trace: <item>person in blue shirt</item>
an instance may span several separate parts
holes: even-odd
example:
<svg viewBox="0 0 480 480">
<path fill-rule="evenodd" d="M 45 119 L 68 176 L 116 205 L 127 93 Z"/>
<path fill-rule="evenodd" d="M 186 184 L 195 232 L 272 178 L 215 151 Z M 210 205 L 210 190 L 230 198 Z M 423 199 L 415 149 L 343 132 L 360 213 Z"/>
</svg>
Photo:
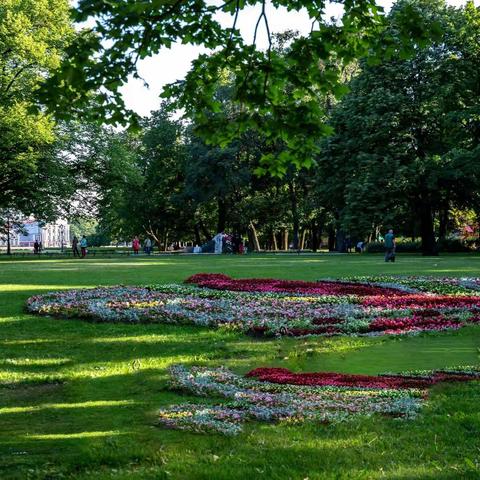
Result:
<svg viewBox="0 0 480 480">
<path fill-rule="evenodd" d="M 81 252 L 82 258 L 85 258 L 87 253 L 87 247 L 88 245 L 87 240 L 85 235 L 83 235 L 80 241 Z"/>
<path fill-rule="evenodd" d="M 390 262 L 395 262 L 395 237 L 392 229 L 390 229 L 384 238 L 385 250 L 386 250 L 385 257 L 385 262 L 392 261 Z"/>
</svg>

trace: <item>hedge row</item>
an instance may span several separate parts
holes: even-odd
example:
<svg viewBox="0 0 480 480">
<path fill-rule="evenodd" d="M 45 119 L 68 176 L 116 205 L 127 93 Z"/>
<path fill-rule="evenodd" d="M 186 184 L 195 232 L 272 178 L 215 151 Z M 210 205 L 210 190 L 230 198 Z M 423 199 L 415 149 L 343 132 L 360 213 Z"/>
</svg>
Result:
<svg viewBox="0 0 480 480">
<path fill-rule="evenodd" d="M 476 241 L 462 241 L 458 239 L 445 239 L 438 242 L 438 248 L 440 252 L 448 252 L 453 253 L 470 252 L 478 250 L 479 244 L 478 240 Z M 421 252 L 421 241 L 405 241 L 403 242 L 397 242 L 396 249 L 397 253 L 417 253 Z M 382 253 L 386 250 L 383 242 L 372 242 L 366 245 L 366 252 L 371 253 Z"/>
</svg>

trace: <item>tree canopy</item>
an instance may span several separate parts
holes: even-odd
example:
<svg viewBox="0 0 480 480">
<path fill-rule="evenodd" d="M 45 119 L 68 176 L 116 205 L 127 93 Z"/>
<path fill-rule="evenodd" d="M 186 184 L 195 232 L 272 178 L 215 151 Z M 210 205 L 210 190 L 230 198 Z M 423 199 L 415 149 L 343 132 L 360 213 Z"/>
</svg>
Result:
<svg viewBox="0 0 480 480">
<path fill-rule="evenodd" d="M 228 0 L 224 2 L 164 0 L 137 1 L 117 0 L 102 1 L 80 0 L 73 14 L 77 22 L 94 21 L 94 27 L 83 31 L 68 48 L 61 68 L 44 88 L 42 98 L 59 117 L 66 117 L 81 110 L 94 92 L 97 98 L 94 116 L 116 123 L 139 123 L 132 112 L 127 111 L 119 89 L 131 75 L 138 77 L 137 65 L 139 60 L 154 54 L 178 41 L 187 44 L 203 45 L 213 51 L 198 58 L 186 78 L 165 91 L 165 96 L 175 96 L 177 106 L 185 109 L 194 119 L 197 130 L 208 141 L 224 146 L 248 130 L 258 131 L 271 146 L 281 141 L 285 148 L 273 154 L 269 153 L 261 156 L 261 170 L 282 176 L 291 162 L 299 167 L 312 165 L 312 157 L 318 150 L 318 139 L 332 131 L 326 123 L 325 112 L 317 100 L 319 93 L 340 96 L 346 92 L 341 73 L 343 68 L 355 59 L 367 57 L 373 62 L 396 54 L 407 55 L 439 34 L 439 26 L 423 13 L 415 2 L 408 4 L 396 18 L 395 39 L 390 35 L 383 9 L 372 0 L 343 1 L 343 17 L 334 23 L 325 17 L 326 2 L 321 0 Z M 271 8 L 284 7 L 291 11 L 305 10 L 313 25 L 309 34 L 292 39 L 286 52 L 275 50 L 268 20 Z M 260 7 L 252 45 L 245 41 L 237 28 L 237 20 L 245 8 L 254 4 Z M 234 109 L 227 122 L 221 112 L 221 101 L 216 96 L 219 84 L 226 74 L 232 79 L 232 102 Z M 256 39 L 261 25 L 266 29 L 269 46 L 265 51 L 257 47 Z M 232 26 L 224 28 L 215 15 L 219 12 L 231 14 Z"/>
<path fill-rule="evenodd" d="M 186 240 L 201 244 L 222 230 L 249 237 L 252 248 L 317 248 L 327 233 L 329 249 L 343 250 L 355 240 L 376 239 L 380 230 L 391 226 L 414 239 L 421 236 L 423 253 L 437 252 L 437 241 L 466 221 L 473 223 L 478 213 L 480 158 L 480 12 L 471 2 L 461 8 L 448 7 L 443 0 L 399 0 L 386 17 L 373 3 L 346 3 L 343 20 L 331 23 L 318 16 L 309 35 L 301 36 L 294 32 L 268 33 L 271 44 L 265 51 L 245 42 L 235 27 L 225 29 L 216 21 L 216 12 L 232 12 L 232 22 L 249 5 L 260 4 L 259 28 L 273 6 L 306 7 L 309 15 L 323 11 L 321 2 L 226 2 L 215 6 L 210 2 L 180 2 L 80 1 L 73 13 L 78 21 L 96 18 L 95 27 L 74 34 L 66 0 L 8 0 L 0 6 L 0 47 L 5 54 L 0 61 L 0 187 L 0 225 L 11 225 L 25 213 L 46 221 L 59 216 L 93 216 L 91 223 L 99 242 L 106 238 L 124 240 L 136 235 L 148 235 L 165 248 L 172 241 Z M 129 120 L 118 89 L 135 70 L 138 60 L 177 40 L 208 45 L 213 51 L 197 60 L 187 78 L 165 89 L 169 98 L 151 117 L 138 119 L 138 129 L 123 131 L 101 123 Z M 57 114 L 57 120 L 43 109 L 31 111 L 39 95 Z M 182 107 L 186 121 L 171 112 Z"/>
<path fill-rule="evenodd" d="M 337 211 L 341 225 L 346 229 L 364 235 L 375 225 L 399 225 L 408 218 L 411 232 L 418 224 L 424 253 L 435 253 L 434 214 L 440 212 L 440 237 L 445 235 L 445 219 L 450 208 L 467 208 L 477 203 L 480 189 L 480 86 L 480 53 L 477 41 L 480 29 L 480 12 L 470 3 L 462 10 L 446 6 L 444 2 L 424 2 L 425 12 L 440 24 L 444 33 L 442 38 L 406 59 L 397 56 L 376 66 L 362 65 L 362 71 L 351 83 L 351 91 L 335 109 L 331 121 L 336 133 L 324 143 L 319 162 L 319 171 L 324 179 L 322 186 L 324 197 Z M 395 17 L 405 4 L 401 1 L 394 8 L 390 16 Z"/>
<path fill-rule="evenodd" d="M 326 92 L 315 92 L 315 100 L 325 112 L 325 123 L 334 133 L 322 141 L 313 135 L 321 152 L 311 159 L 317 164 L 315 169 L 297 168 L 287 162 L 280 177 L 258 177 L 252 173 L 262 159 L 282 156 L 289 148 L 286 140 L 272 140 L 268 132 L 254 126 L 241 132 L 226 145 L 212 145 L 204 140 L 202 120 L 192 112 L 188 126 L 171 118 L 170 105 L 166 103 L 148 119 L 142 120 L 140 131 L 135 134 L 119 133 L 101 129 L 93 136 L 84 132 L 79 135 L 80 152 L 71 151 L 82 165 L 92 158 L 98 178 L 99 212 L 103 228 L 119 239 L 142 233 L 154 237 L 158 244 L 167 245 L 167 239 L 193 239 L 201 244 L 218 231 L 227 230 L 250 236 L 252 245 L 263 245 L 269 248 L 301 248 L 307 244 L 314 249 L 318 248 L 322 234 L 328 233 L 330 248 L 345 249 L 348 240 L 375 239 L 379 230 L 392 226 L 405 235 L 422 238 L 424 253 L 436 253 L 436 238 L 444 239 L 453 210 L 464 212 L 476 207 L 480 189 L 479 112 L 479 52 L 478 48 L 479 12 L 471 3 L 461 9 L 447 7 L 443 1 L 409 0 L 397 3 L 389 15 L 385 34 L 398 44 L 389 58 L 373 64 L 364 57 L 342 80 L 350 90 L 339 102 Z M 397 27 L 399 19 L 413 7 L 423 10 L 425 16 L 441 27 L 442 37 L 406 56 L 402 54 L 402 36 Z M 219 109 L 207 113 L 212 125 L 228 127 L 238 113 L 235 98 L 235 76 L 227 72 L 216 84 L 214 97 Z M 277 38 L 274 49 L 280 55 L 288 55 L 293 34 L 287 33 Z M 284 84 L 286 96 L 292 91 L 292 84 Z M 88 148 L 82 145 L 81 139 L 88 139 Z"/>
<path fill-rule="evenodd" d="M 54 159 L 50 154 L 50 149 L 55 139 L 53 119 L 42 111 L 33 114 L 30 109 L 34 105 L 36 90 L 45 77 L 59 67 L 64 49 L 73 36 L 68 4 L 68 0 L 3 0 L 0 5 L 0 204 L 0 208 L 12 208 L 29 213 L 36 210 L 45 214 L 49 206 L 49 200 L 54 194 L 52 184 L 48 185 L 49 179 L 58 175 Z"/>
</svg>

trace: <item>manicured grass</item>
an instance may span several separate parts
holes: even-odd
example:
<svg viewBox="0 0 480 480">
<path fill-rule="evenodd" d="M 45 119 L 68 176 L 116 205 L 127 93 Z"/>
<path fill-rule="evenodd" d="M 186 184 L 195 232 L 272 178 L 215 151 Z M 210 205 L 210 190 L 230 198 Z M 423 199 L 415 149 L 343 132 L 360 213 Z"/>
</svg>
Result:
<svg viewBox="0 0 480 480">
<path fill-rule="evenodd" d="M 434 479 L 480 478 L 480 387 L 478 382 L 461 385 L 442 385 L 435 387 L 420 417 L 413 422 L 377 417 L 336 425 L 282 425 L 250 424 L 241 436 L 230 438 L 165 430 L 154 426 L 156 408 L 186 399 L 168 390 L 166 369 L 171 363 L 226 365 L 240 373 L 260 366 L 279 365 L 302 371 L 324 370 L 363 373 L 430 368 L 479 363 L 480 327 L 470 327 L 454 332 L 395 338 L 335 338 L 260 340 L 223 330 L 157 325 L 96 324 L 79 321 L 34 317 L 23 312 L 24 301 L 31 295 L 52 290 L 110 284 L 139 284 L 177 282 L 197 272 L 221 272 L 237 277 L 273 277 L 312 280 L 317 278 L 388 273 L 429 275 L 480 276 L 480 257 L 455 255 L 433 258 L 401 255 L 396 264 L 385 264 L 381 256 L 367 255 L 261 256 L 237 257 L 192 256 L 176 257 L 63 260 L 0 260 L 0 478 L 157 479 L 232 479 L 261 478 L 272 479 L 411 478 Z"/>
</svg>

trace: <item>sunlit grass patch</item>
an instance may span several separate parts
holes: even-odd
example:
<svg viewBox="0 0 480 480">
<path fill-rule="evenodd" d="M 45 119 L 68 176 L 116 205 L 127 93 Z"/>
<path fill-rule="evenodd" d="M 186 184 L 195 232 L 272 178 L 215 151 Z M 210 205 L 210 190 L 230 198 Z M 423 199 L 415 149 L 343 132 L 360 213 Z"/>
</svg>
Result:
<svg viewBox="0 0 480 480">
<path fill-rule="evenodd" d="M 239 375 L 257 366 L 282 366 L 297 371 L 332 371 L 373 374 L 381 372 L 479 363 L 480 336 L 478 328 L 468 327 L 461 331 L 394 340 L 342 338 L 283 339 L 261 340 L 229 331 L 180 326 L 100 324 L 35 317 L 22 311 L 27 296 L 74 288 L 87 288 L 99 285 L 174 283 L 201 271 L 221 272 L 238 278 L 251 276 L 308 280 L 353 275 L 398 274 L 480 276 L 480 256 L 455 255 L 436 259 L 399 255 L 394 266 L 385 263 L 380 255 L 266 256 L 236 257 L 180 257 L 69 260 L 55 259 L 0 261 L 0 321 L 0 359 L 45 359 L 44 365 L 0 363 L 1 376 L 8 388 L 0 387 L 0 479 L 9 480 L 60 478 L 80 480 L 226 479 L 265 478 L 278 479 L 305 478 L 319 480 L 369 478 L 426 479 L 477 478 L 478 451 L 475 440 L 480 436 L 480 385 L 435 387 L 422 415 L 414 422 L 407 424 L 381 417 L 332 426 L 310 423 L 302 425 L 249 425 L 239 437 L 219 440 L 218 436 L 161 430 L 155 427 L 155 412 L 163 406 L 195 399 L 169 390 L 166 369 L 173 363 L 214 367 L 226 365 Z M 57 364 L 57 359 L 70 359 L 71 363 Z"/>
<path fill-rule="evenodd" d="M 71 363 L 71 359 L 67 358 L 31 358 L 25 357 L 23 358 L 7 358 L 0 361 L 0 365 L 32 366 L 57 366 L 66 364 Z"/>
<path fill-rule="evenodd" d="M 29 440 L 68 440 L 89 438 L 104 437 L 109 437 L 128 434 L 127 432 L 113 431 L 83 431 L 85 432 L 59 434 L 28 434 L 23 436 L 24 439 Z"/>
<path fill-rule="evenodd" d="M 89 401 L 77 403 L 62 403 L 42 404 L 30 406 L 16 407 L 10 407 L 0 408 L 0 415 L 5 414 L 12 414 L 31 413 L 46 410 L 57 410 L 87 408 L 112 407 L 125 406 L 129 406 L 140 403 L 134 400 L 95 400 L 93 401 Z"/>
</svg>

